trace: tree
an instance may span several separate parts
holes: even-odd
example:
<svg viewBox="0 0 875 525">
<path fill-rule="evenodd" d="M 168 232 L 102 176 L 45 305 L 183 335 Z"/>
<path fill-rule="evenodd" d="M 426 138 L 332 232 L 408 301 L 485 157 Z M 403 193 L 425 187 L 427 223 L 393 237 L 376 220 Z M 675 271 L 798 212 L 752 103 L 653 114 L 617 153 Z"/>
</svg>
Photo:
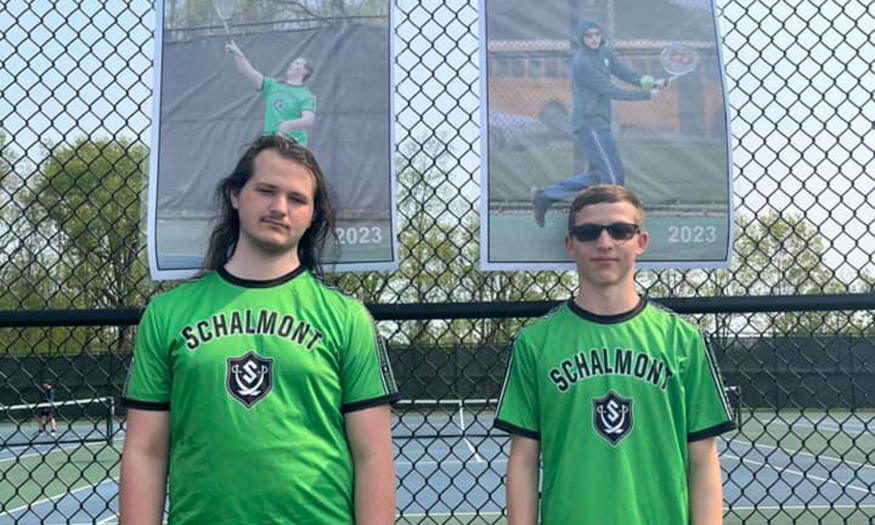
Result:
<svg viewBox="0 0 875 525">
<path fill-rule="evenodd" d="M 728 271 L 713 272 L 710 279 L 699 291 L 705 296 L 777 296 L 838 294 L 851 292 L 859 287 L 848 287 L 824 261 L 825 242 L 818 229 L 798 214 L 786 214 L 770 211 L 751 218 L 741 215 L 736 218 L 737 223 L 732 268 Z M 847 334 L 858 334 L 868 322 L 858 314 L 839 312 L 784 312 L 773 315 L 760 314 L 747 320 L 758 333 L 772 333 L 776 335 Z M 872 282 L 866 273 L 861 271 L 860 282 Z"/>
<path fill-rule="evenodd" d="M 59 288 L 44 296 L 48 301 L 47 307 L 76 309 L 87 308 L 117 309 L 141 306 L 153 288 L 142 258 L 141 199 L 148 150 L 144 145 L 124 138 L 113 140 L 79 138 L 71 146 L 49 147 L 34 178 L 32 189 L 23 199 L 26 219 L 37 248 L 39 266 L 49 269 L 51 280 Z M 121 347 L 126 339 L 123 329 L 115 332 L 116 347 Z"/>
<path fill-rule="evenodd" d="M 389 2 L 384 0 L 238 0 L 233 3 L 233 17 L 232 21 L 235 26 L 245 26 L 250 27 L 268 24 L 288 29 L 293 26 L 298 29 L 310 27 L 314 21 L 321 22 L 338 22 L 352 18 L 380 16 L 388 17 Z M 177 2 L 170 2 L 165 12 L 165 28 L 170 29 L 188 29 L 214 27 L 216 31 L 223 31 L 223 25 L 213 6 L 214 0 L 186 0 L 181 7 Z"/>
<path fill-rule="evenodd" d="M 479 218 L 473 207 L 454 206 L 452 202 L 469 175 L 457 169 L 457 158 L 450 149 L 449 142 L 438 137 L 431 137 L 420 141 L 409 141 L 402 147 L 397 159 L 397 184 L 400 189 L 398 201 L 400 269 L 392 274 L 345 274 L 331 278 L 340 288 L 352 291 L 366 302 L 383 303 L 428 303 L 542 300 L 552 296 L 567 297 L 567 291 L 574 283 L 571 274 L 516 272 L 484 272 L 479 269 Z M 517 319 L 471 319 L 437 320 L 404 323 L 401 338 L 411 344 L 436 345 L 506 345 L 522 323 Z"/>
</svg>

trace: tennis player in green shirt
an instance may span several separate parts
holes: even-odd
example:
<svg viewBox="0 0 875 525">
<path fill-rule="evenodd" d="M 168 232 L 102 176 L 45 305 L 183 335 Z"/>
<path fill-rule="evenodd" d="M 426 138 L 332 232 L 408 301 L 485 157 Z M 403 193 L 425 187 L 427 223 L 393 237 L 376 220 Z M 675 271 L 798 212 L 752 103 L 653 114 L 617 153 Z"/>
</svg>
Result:
<svg viewBox="0 0 875 525">
<path fill-rule="evenodd" d="M 305 57 L 299 57 L 290 63 L 286 72 L 286 78 L 281 80 L 268 77 L 256 70 L 234 42 L 230 41 L 226 45 L 226 52 L 232 55 L 238 71 L 251 83 L 254 88 L 262 93 L 264 104 L 264 124 L 263 131 L 264 135 L 277 134 L 296 140 L 300 144 L 307 147 L 309 130 L 314 125 L 316 108 L 316 96 L 303 85 L 313 73 L 313 67 Z"/>
<path fill-rule="evenodd" d="M 643 230 L 643 209 L 635 195 L 619 186 L 596 186 L 580 192 L 571 205 L 565 249 L 576 265 L 580 284 L 576 296 L 520 332 L 515 339 L 494 425 L 511 433 L 511 447 L 507 469 L 507 510 L 510 525 L 535 525 L 540 517 L 541 525 L 716 525 L 722 522 L 721 478 L 715 436 L 734 428 L 716 363 L 699 330 L 673 313 L 647 301 L 636 293 L 633 279 L 636 260 L 647 248 L 648 236 Z M 539 456 L 543 463 L 542 494 L 539 507 Z"/>
<path fill-rule="evenodd" d="M 138 327 L 133 360 L 122 397 L 128 411 L 120 484 L 120 516 L 124 525 L 161 525 L 168 479 L 170 525 L 304 525 L 349 524 L 387 525 L 393 523 L 395 511 L 395 481 L 393 473 L 389 403 L 398 397 L 385 348 L 364 305 L 317 280 L 311 273 L 318 269 L 322 246 L 333 225 L 323 177 L 315 158 L 302 145 L 278 136 L 263 136 L 253 143 L 217 190 L 221 216 L 212 234 L 204 272 L 197 280 L 185 283 L 151 301 Z"/>
</svg>

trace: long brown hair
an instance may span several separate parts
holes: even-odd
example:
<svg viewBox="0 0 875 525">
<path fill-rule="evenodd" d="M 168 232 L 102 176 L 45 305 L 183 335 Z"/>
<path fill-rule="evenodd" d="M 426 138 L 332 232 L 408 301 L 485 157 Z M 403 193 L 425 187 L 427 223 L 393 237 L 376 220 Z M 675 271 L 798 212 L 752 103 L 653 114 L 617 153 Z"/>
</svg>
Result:
<svg viewBox="0 0 875 525">
<path fill-rule="evenodd" d="M 260 137 L 250 144 L 229 176 L 221 180 L 215 191 L 215 200 L 218 211 L 218 221 L 211 234 L 209 245 L 204 262 L 205 271 L 215 270 L 225 265 L 233 253 L 238 243 L 240 232 L 240 223 L 238 211 L 232 206 L 231 195 L 238 193 L 253 175 L 256 156 L 263 151 L 270 150 L 277 152 L 284 158 L 295 162 L 309 171 L 313 176 L 315 183 L 313 199 L 314 214 L 311 224 L 299 241 L 297 249 L 299 259 L 302 266 L 313 273 L 321 273 L 321 257 L 325 243 L 330 234 L 333 239 L 335 225 L 323 174 L 316 159 L 311 152 L 291 139 L 276 135 L 267 135 Z"/>
</svg>

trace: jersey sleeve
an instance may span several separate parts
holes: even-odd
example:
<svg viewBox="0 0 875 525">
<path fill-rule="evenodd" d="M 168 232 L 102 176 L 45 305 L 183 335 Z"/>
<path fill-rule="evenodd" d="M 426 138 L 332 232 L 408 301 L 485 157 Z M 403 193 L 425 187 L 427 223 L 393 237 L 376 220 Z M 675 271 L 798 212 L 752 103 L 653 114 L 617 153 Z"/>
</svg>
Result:
<svg viewBox="0 0 875 525">
<path fill-rule="evenodd" d="M 342 395 L 342 412 L 346 413 L 396 401 L 399 396 L 386 349 L 373 321 L 363 305 L 357 304 L 351 313 L 347 346 L 342 355 L 341 365 Z"/>
<path fill-rule="evenodd" d="M 510 433 L 538 440 L 540 439 L 540 427 L 539 406 L 536 380 L 535 360 L 533 354 L 526 345 L 524 338 L 520 336 L 513 341 L 505 379 L 494 422 L 494 426 Z"/>
<path fill-rule="evenodd" d="M 311 92 L 307 89 L 306 95 L 302 98 L 301 103 L 301 112 L 305 111 L 309 111 L 315 113 L 317 105 L 316 102 L 316 95 Z"/>
<path fill-rule="evenodd" d="M 135 341 L 134 356 L 129 369 L 121 402 L 127 407 L 146 410 L 169 410 L 171 389 L 170 343 L 163 337 L 161 327 L 165 326 L 159 317 L 158 308 L 152 303 L 147 308 L 138 327 Z"/>
<path fill-rule="evenodd" d="M 715 358 L 703 337 L 699 334 L 688 357 L 687 365 L 684 371 L 684 381 L 688 411 L 687 418 L 687 439 L 691 442 L 715 436 L 735 428 L 735 424 L 732 420 L 731 410 Z"/>
<path fill-rule="evenodd" d="M 269 96 L 270 92 L 271 92 L 275 82 L 273 79 L 265 75 L 262 75 L 262 83 L 260 89 L 265 97 Z"/>
</svg>

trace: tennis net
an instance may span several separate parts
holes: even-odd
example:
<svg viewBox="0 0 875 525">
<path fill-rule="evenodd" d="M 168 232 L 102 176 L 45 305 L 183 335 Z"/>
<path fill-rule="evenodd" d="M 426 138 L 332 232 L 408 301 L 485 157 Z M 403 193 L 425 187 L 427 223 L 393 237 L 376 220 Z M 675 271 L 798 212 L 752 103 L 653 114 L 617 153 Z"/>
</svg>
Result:
<svg viewBox="0 0 875 525">
<path fill-rule="evenodd" d="M 0 406 L 0 442 L 4 447 L 17 446 L 26 446 L 55 443 L 75 443 L 99 441 L 111 441 L 113 436 L 115 403 L 113 397 L 98 397 L 58 401 Z M 52 434 L 52 419 L 56 424 Z"/>
<path fill-rule="evenodd" d="M 407 399 L 399 401 L 392 405 L 392 435 L 396 438 L 406 439 L 427 438 L 471 437 L 504 436 L 506 432 L 492 427 L 499 399 Z M 740 428 L 743 420 L 741 388 L 737 386 L 729 386 L 725 389 L 733 414 L 733 419 Z"/>
<path fill-rule="evenodd" d="M 494 399 L 409 399 L 398 401 L 392 405 L 392 437 L 405 439 L 463 437 L 485 437 L 505 433 L 492 427 L 498 400 Z"/>
</svg>

